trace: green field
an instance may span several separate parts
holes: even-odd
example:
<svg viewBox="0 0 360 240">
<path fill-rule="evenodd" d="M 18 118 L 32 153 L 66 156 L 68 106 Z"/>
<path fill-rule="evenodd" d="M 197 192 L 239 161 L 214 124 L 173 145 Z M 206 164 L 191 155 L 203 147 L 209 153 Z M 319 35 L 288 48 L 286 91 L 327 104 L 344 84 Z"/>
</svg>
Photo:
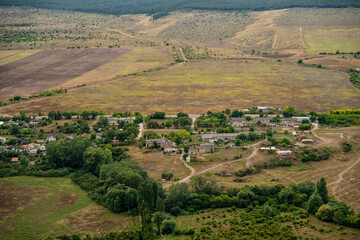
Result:
<svg viewBox="0 0 360 240">
<path fill-rule="evenodd" d="M 352 86 L 348 79 L 348 74 L 339 72 L 284 63 L 252 61 L 204 61 L 198 62 L 181 64 L 167 69 L 146 75 L 121 78 L 111 82 L 80 88 L 74 89 L 68 93 L 8 106 L 0 108 L 0 113 L 17 113 L 23 110 L 32 113 L 45 112 L 55 109 L 62 111 L 77 109 L 87 109 L 104 110 L 108 112 L 125 111 L 148 113 L 166 110 L 167 113 L 175 113 L 181 111 L 192 113 L 202 113 L 209 110 L 216 111 L 228 108 L 233 109 L 242 108 L 257 105 L 266 105 L 284 107 L 291 105 L 301 110 L 326 112 L 333 109 L 360 108 L 360 90 Z"/>
<path fill-rule="evenodd" d="M 360 28 L 355 28 L 345 29 L 338 28 L 334 29 L 313 29 L 305 31 L 304 39 L 309 48 L 307 52 L 310 54 L 318 54 L 322 52 L 331 53 L 335 53 L 336 51 L 345 52 L 355 52 L 360 51 Z"/>
<path fill-rule="evenodd" d="M 50 235 L 68 234 L 74 232 L 96 234 L 122 228 L 130 222 L 131 218 L 126 216 L 112 213 L 93 202 L 87 196 L 87 194 L 71 181 L 70 178 L 47 178 L 25 177 L 0 178 L 1 199 L 0 208 L 0 239 L 38 239 Z"/>
</svg>

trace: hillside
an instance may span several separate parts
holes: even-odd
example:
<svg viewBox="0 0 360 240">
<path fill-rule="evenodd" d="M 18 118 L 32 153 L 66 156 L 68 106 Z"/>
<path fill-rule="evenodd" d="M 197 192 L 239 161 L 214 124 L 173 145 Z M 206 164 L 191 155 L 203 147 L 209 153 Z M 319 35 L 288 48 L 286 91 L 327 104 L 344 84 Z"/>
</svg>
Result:
<svg viewBox="0 0 360 240">
<path fill-rule="evenodd" d="M 187 9 L 220 10 L 253 10 L 257 11 L 261 10 L 280 9 L 296 7 L 313 7 L 326 8 L 333 7 L 337 8 L 352 7 L 360 7 L 360 0 L 346 0 L 342 1 L 328 0 L 321 0 L 317 1 L 307 0 L 298 1 L 294 0 L 272 0 L 268 1 L 260 0 L 249 1 L 245 0 L 226 0 L 220 2 L 216 0 L 201 0 L 197 1 L 181 0 L 175 0 L 171 1 L 163 0 L 134 0 L 130 1 L 126 0 L 78 0 L 74 1 L 68 0 L 0 0 L 0 5 L 5 6 L 28 6 L 55 9 L 63 9 L 80 11 L 104 13 L 118 14 L 141 13 L 147 13 L 152 14 L 156 13 Z"/>
</svg>

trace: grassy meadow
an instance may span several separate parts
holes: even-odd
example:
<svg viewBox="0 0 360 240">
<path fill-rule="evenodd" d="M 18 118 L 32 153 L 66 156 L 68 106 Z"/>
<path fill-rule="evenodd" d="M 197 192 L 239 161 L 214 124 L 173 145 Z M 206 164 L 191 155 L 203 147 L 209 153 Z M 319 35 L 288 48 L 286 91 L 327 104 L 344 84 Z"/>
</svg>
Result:
<svg viewBox="0 0 360 240">
<path fill-rule="evenodd" d="M 66 234 L 78 232 L 84 233 L 97 234 L 117 229 L 120 230 L 132 223 L 131 217 L 119 214 L 115 214 L 91 201 L 87 194 L 76 185 L 68 178 L 11 177 L 9 178 L 0 178 L 1 211 L 0 212 L 0 239 L 41 239 L 48 235 L 53 235 Z"/>
<path fill-rule="evenodd" d="M 304 38 L 305 41 L 308 46 L 307 52 L 310 54 L 318 54 L 322 52 L 331 53 L 335 53 L 336 51 L 345 52 L 355 52 L 360 51 L 360 28 L 341 29 L 337 29 L 333 28 L 334 29 L 310 29 L 305 31 Z"/>
<path fill-rule="evenodd" d="M 110 82 L 74 89 L 65 94 L 2 107 L 0 113 L 17 113 L 23 110 L 33 113 L 46 112 L 52 109 L 63 111 L 77 109 L 89 109 L 104 110 L 108 112 L 120 111 L 138 111 L 144 113 L 149 113 L 166 109 L 166 113 L 175 113 L 181 111 L 192 113 L 201 113 L 208 110 L 216 111 L 228 108 L 234 109 L 257 105 L 267 105 L 283 107 L 291 105 L 303 111 L 315 111 L 326 112 L 333 109 L 352 108 L 358 108 L 360 103 L 360 90 L 354 87 L 349 83 L 347 74 L 334 71 L 293 65 L 271 61 L 266 62 L 254 61 L 203 61 L 176 65 L 161 71 L 151 73 L 147 75 L 120 78 Z"/>
</svg>

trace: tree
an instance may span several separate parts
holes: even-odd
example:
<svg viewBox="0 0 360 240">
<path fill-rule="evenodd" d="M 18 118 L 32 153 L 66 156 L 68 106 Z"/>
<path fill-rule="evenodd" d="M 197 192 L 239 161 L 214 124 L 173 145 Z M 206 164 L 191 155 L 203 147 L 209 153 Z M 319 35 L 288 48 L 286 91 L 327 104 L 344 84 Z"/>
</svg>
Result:
<svg viewBox="0 0 360 240">
<path fill-rule="evenodd" d="M 185 117 L 187 118 L 190 116 L 188 114 L 183 112 L 179 112 L 177 115 L 177 118 Z"/>
<path fill-rule="evenodd" d="M 283 112 L 283 116 L 286 118 L 288 118 L 293 117 L 296 113 L 296 109 L 293 107 L 288 106 L 288 108 L 287 106 Z"/>
<path fill-rule="evenodd" d="M 106 164 L 112 162 L 112 154 L 111 150 L 108 149 L 104 149 L 97 147 L 98 148 L 90 147 L 85 150 L 83 157 L 84 161 L 84 168 L 88 171 L 92 173 L 97 176 L 99 176 L 100 170 L 100 168 L 102 164 Z"/>
<path fill-rule="evenodd" d="M 321 178 L 319 182 L 316 185 L 316 191 L 321 197 L 324 203 L 327 203 L 328 201 L 328 190 L 327 190 L 325 178 Z"/>
<path fill-rule="evenodd" d="M 333 214 L 332 209 L 329 205 L 325 204 L 321 206 L 318 210 L 316 214 L 316 218 L 317 217 L 323 221 L 331 222 L 333 218 Z"/>
<path fill-rule="evenodd" d="M 165 127 L 169 128 L 173 126 L 173 122 L 171 120 L 167 120 L 166 122 L 165 120 Z"/>
<path fill-rule="evenodd" d="M 80 136 L 78 136 L 73 139 L 67 139 L 63 138 L 56 142 L 52 142 L 47 144 L 46 149 L 46 157 L 47 163 L 51 166 L 55 168 L 59 168 L 68 167 L 78 169 L 83 167 L 84 161 L 83 155 L 87 148 L 92 146 L 90 139 L 86 139 Z"/>
<path fill-rule="evenodd" d="M 321 206 L 323 205 L 323 201 L 320 195 L 316 192 L 310 196 L 308 203 L 308 212 L 313 214 L 317 214 L 316 213 L 320 207 Z"/>
<path fill-rule="evenodd" d="M 166 218 L 166 216 L 164 212 L 156 212 L 154 215 L 154 223 L 156 224 L 157 228 L 157 234 L 160 235 L 161 233 L 161 227 L 163 222 Z"/>
<path fill-rule="evenodd" d="M 285 187 L 279 194 L 279 198 L 282 203 L 287 203 L 291 204 L 293 201 L 295 197 L 295 193 L 293 189 L 294 188 L 289 187 Z"/>
<path fill-rule="evenodd" d="M 154 188 L 153 190 L 152 183 L 149 181 L 145 181 L 141 183 L 138 188 L 138 202 L 140 206 L 142 202 L 146 202 L 147 206 L 150 210 L 151 211 L 153 211 L 155 206 L 155 203 L 154 198 L 156 201 L 157 197 L 155 198 Z"/>
<path fill-rule="evenodd" d="M 342 224 L 344 223 L 345 217 L 344 213 L 339 208 L 335 213 L 333 217 L 333 220 L 335 223 Z"/>
<path fill-rule="evenodd" d="M 231 111 L 228 107 L 225 111 L 226 116 L 227 115 L 230 115 Z"/>
<path fill-rule="evenodd" d="M 234 110 L 231 115 L 231 117 L 238 118 L 244 116 L 244 112 L 243 111 L 235 110 Z"/>
<path fill-rule="evenodd" d="M 146 202 L 144 201 L 143 201 L 140 208 L 141 222 L 141 235 L 143 240 L 150 240 L 154 239 L 154 236 L 152 222 L 152 218 Z"/>
<path fill-rule="evenodd" d="M 156 211 L 159 212 L 165 212 L 165 205 L 163 200 L 159 197 L 158 196 L 156 203 Z"/>
<path fill-rule="evenodd" d="M 200 194 L 202 193 L 210 195 L 219 195 L 222 191 L 222 190 L 218 185 L 217 187 L 216 181 L 212 179 L 212 180 L 199 176 L 192 178 L 190 185 L 194 190 L 196 193 Z"/>
</svg>

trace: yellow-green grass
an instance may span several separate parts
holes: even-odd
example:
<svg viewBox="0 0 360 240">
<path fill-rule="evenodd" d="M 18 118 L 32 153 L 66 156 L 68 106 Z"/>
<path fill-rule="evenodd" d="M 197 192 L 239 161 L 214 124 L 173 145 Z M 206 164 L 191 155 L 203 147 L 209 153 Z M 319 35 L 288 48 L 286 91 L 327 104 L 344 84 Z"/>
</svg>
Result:
<svg viewBox="0 0 360 240">
<path fill-rule="evenodd" d="M 201 227 L 210 227 L 212 232 L 212 236 L 216 238 L 216 236 L 220 228 L 222 229 L 231 231 L 230 228 L 229 223 L 231 219 L 236 219 L 241 220 L 240 213 L 245 213 L 245 209 L 230 209 L 227 208 L 223 209 L 210 209 L 198 212 L 198 214 L 175 217 L 180 229 L 194 229 L 196 233 L 201 233 Z M 299 219 L 299 216 L 293 215 L 293 213 L 281 213 L 282 216 L 289 215 L 294 217 L 294 220 L 306 222 L 309 219 L 309 226 L 294 224 L 296 221 L 292 221 L 285 223 L 279 223 L 285 226 L 290 226 L 292 230 L 297 236 L 301 236 L 304 239 L 357 239 L 357 237 L 360 233 L 360 230 L 353 228 L 349 228 L 345 227 L 341 228 L 336 224 L 324 222 L 313 216 L 303 219 Z M 193 239 L 189 236 L 165 236 L 165 239 Z"/>
<path fill-rule="evenodd" d="M 131 158 L 138 162 L 141 167 L 145 169 L 151 178 L 158 180 L 162 180 L 161 174 L 165 172 L 169 172 L 175 174 L 173 179 L 182 179 L 190 174 L 190 170 L 186 168 L 181 160 L 179 155 L 165 155 L 160 151 L 148 150 L 144 149 L 142 150 L 134 146 L 130 146 L 128 154 L 132 157 Z M 166 184 L 173 183 L 175 181 L 170 181 Z"/>
<path fill-rule="evenodd" d="M 304 39 L 309 48 L 307 52 L 311 54 L 318 54 L 322 52 L 331 53 L 335 53 L 336 51 L 345 52 L 355 52 L 360 51 L 360 28 L 351 28 L 347 29 L 339 28 L 333 29 L 312 29 L 306 30 L 304 35 Z"/>
<path fill-rule="evenodd" d="M 201 159 L 201 161 L 220 162 L 230 160 L 239 159 L 240 156 L 244 156 L 248 151 L 240 149 L 241 148 L 234 148 L 230 149 L 215 149 L 214 153 L 206 154 L 204 155 L 204 159 Z"/>
<path fill-rule="evenodd" d="M 53 235 L 66 234 L 78 232 L 94 235 L 112 230 L 121 230 L 126 226 L 131 224 L 131 217 L 118 214 L 114 214 L 102 207 L 91 201 L 87 194 L 71 181 L 71 179 L 66 177 L 58 178 L 48 178 L 26 177 L 20 177 L 0 178 L 1 198 L 1 204 L 0 239 L 41 239 L 48 235 Z"/>
<path fill-rule="evenodd" d="M 0 66 L 16 61 L 34 54 L 39 52 L 41 50 L 3 50 L 1 51 L 0 52 Z"/>
<path fill-rule="evenodd" d="M 180 64 L 173 67 L 146 75 L 123 78 L 114 81 L 82 88 L 76 88 L 68 93 L 1 108 L 0 113 L 17 113 L 23 110 L 27 112 L 46 112 L 50 110 L 96 109 L 111 112 L 126 111 L 148 113 L 156 111 L 164 111 L 168 113 L 176 113 L 180 111 L 191 113 L 203 113 L 209 110 L 216 111 L 222 110 L 227 108 L 236 109 L 257 105 L 266 105 L 284 107 L 291 105 L 302 111 L 312 111 L 325 112 L 334 109 L 360 108 L 360 89 L 354 87 L 349 81 L 346 73 L 282 63 L 253 61 L 204 61 L 200 62 Z"/>
</svg>

